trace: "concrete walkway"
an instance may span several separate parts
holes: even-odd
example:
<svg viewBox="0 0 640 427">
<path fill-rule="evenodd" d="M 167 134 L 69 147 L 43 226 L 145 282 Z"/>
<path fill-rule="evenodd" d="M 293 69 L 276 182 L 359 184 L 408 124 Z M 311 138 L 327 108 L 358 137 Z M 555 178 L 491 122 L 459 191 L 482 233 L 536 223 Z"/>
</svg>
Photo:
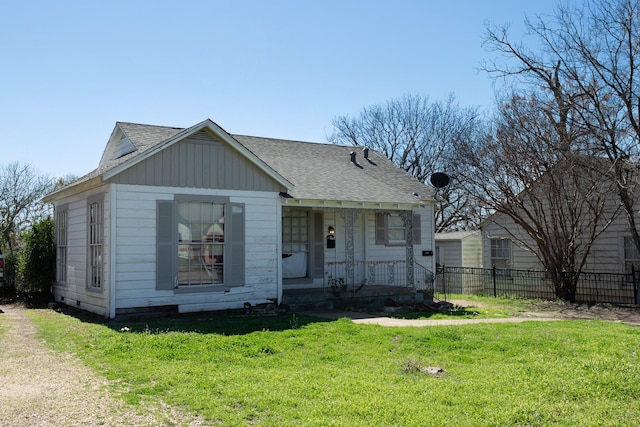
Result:
<svg viewBox="0 0 640 427">
<path fill-rule="evenodd" d="M 414 327 L 437 326 L 458 325 L 488 323 L 518 323 L 530 321 L 553 321 L 561 319 L 550 317 L 518 317 L 500 318 L 478 319 L 440 319 L 436 320 L 420 319 L 401 319 L 367 314 L 358 312 L 337 310 L 326 310 L 322 311 L 307 311 L 302 314 L 329 319 L 350 318 L 354 323 L 365 324 L 377 324 L 382 326 L 397 327 Z"/>
</svg>

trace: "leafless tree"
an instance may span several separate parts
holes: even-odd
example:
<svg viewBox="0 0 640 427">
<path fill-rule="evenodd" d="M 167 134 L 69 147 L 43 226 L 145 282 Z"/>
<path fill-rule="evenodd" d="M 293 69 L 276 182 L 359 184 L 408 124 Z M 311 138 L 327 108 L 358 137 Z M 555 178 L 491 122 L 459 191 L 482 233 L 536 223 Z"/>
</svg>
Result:
<svg viewBox="0 0 640 427">
<path fill-rule="evenodd" d="M 29 165 L 18 162 L 13 162 L 0 167 L 0 245 L 8 247 L 9 253 L 16 249 L 20 233 L 33 223 L 50 215 L 50 207 L 41 201 L 42 197 L 52 189 L 53 180 L 48 177 L 40 174 Z"/>
<path fill-rule="evenodd" d="M 500 63 L 496 61 L 486 64 L 485 69 L 497 77 L 502 77 L 515 81 L 531 90 L 538 90 L 550 95 L 554 102 L 540 107 L 548 116 L 557 118 L 570 112 L 575 126 L 590 134 L 589 147 L 592 154 L 608 159 L 617 185 L 615 189 L 626 215 L 630 232 L 636 246 L 640 251 L 640 235 L 634 210 L 637 206 L 638 182 L 638 162 L 640 158 L 640 68 L 640 0 L 587 0 L 583 2 L 561 4 L 556 8 L 553 16 L 539 17 L 534 21 L 525 21 L 532 42 L 528 45 L 511 41 L 506 27 L 488 28 L 486 42 L 490 49 L 501 54 L 507 61 Z"/>
<path fill-rule="evenodd" d="M 480 218 L 478 211 L 470 202 L 465 182 L 457 179 L 459 165 L 451 161 L 455 143 L 462 139 L 475 138 L 482 121 L 477 108 L 463 108 L 458 105 L 453 94 L 444 102 L 430 102 L 428 98 L 420 95 L 406 95 L 402 98 L 390 100 L 385 105 L 375 105 L 364 108 L 358 117 L 338 116 L 333 118 L 334 133 L 328 138 L 331 143 L 367 147 L 382 153 L 397 165 L 422 182 L 428 183 L 432 174 L 436 172 L 446 172 L 451 178 L 451 184 L 439 191 L 436 212 L 436 231 L 440 231 L 472 228 L 478 225 Z"/>
<path fill-rule="evenodd" d="M 494 214 L 490 220 L 499 226 L 521 247 L 533 253 L 550 276 L 557 297 L 568 300 L 575 300 L 578 279 L 586 264 L 593 243 L 618 214 L 617 203 L 611 203 L 611 193 L 615 185 L 611 179 L 602 179 L 608 172 L 608 163 L 585 153 L 582 147 L 588 144 L 590 136 L 572 122 L 573 111 L 559 112 L 563 104 L 559 103 L 554 114 L 548 114 L 549 102 L 536 93 L 529 96 L 513 95 L 497 109 L 493 133 L 481 144 L 458 144 L 458 154 L 467 167 L 463 177 L 476 190 L 475 201 Z"/>
</svg>

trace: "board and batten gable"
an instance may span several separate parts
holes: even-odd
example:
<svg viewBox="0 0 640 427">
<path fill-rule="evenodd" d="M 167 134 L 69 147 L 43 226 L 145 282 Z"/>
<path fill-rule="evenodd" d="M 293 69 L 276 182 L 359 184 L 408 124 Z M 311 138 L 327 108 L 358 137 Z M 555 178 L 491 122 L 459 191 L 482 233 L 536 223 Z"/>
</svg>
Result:
<svg viewBox="0 0 640 427">
<path fill-rule="evenodd" d="M 57 301 L 102 315 L 108 315 L 108 299 L 111 283 L 109 279 L 111 273 L 109 260 L 110 242 L 106 237 L 110 231 L 110 225 L 111 221 L 110 212 L 111 207 L 108 186 L 105 185 L 82 194 L 74 195 L 57 201 L 53 206 L 56 211 L 63 209 L 67 211 L 67 222 L 66 226 L 67 234 L 67 255 L 65 277 L 65 282 L 54 284 L 54 294 Z M 102 200 L 104 220 L 103 227 L 103 249 L 102 264 L 103 270 L 102 285 L 100 290 L 88 288 L 88 231 L 88 204 L 90 200 Z"/>
<path fill-rule="evenodd" d="M 278 193 L 266 192 L 199 189 L 190 189 L 188 194 L 197 197 L 228 197 L 231 203 L 244 205 L 245 227 L 245 285 L 223 289 L 180 293 L 173 290 L 158 290 L 156 286 L 156 210 L 158 200 L 172 201 L 178 195 L 184 198 L 186 189 L 154 186 L 117 185 L 117 209 L 115 255 L 116 309 L 177 305 L 180 312 L 241 308 L 244 301 L 265 302 L 278 297 L 278 249 L 280 236 L 276 218 L 280 209 Z"/>
<path fill-rule="evenodd" d="M 109 179 L 110 183 L 182 188 L 212 188 L 232 190 L 241 190 L 275 192 L 287 191 L 257 166 L 232 147 L 205 130 L 202 130 L 162 150 L 148 158 L 126 169 Z"/>
</svg>

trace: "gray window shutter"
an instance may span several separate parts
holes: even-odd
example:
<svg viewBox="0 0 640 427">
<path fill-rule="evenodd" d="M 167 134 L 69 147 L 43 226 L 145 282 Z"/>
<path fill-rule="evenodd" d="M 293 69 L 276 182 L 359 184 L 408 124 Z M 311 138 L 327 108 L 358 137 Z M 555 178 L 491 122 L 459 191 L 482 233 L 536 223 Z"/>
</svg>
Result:
<svg viewBox="0 0 640 427">
<path fill-rule="evenodd" d="M 174 276 L 175 278 L 174 266 L 176 261 L 177 251 L 174 253 L 174 229 L 177 229 L 173 216 L 173 201 L 158 200 L 157 203 L 157 219 L 156 242 L 156 290 L 170 290 L 174 289 Z"/>
<path fill-rule="evenodd" d="M 324 245 L 325 237 L 324 233 L 323 214 L 322 212 L 315 212 L 313 215 L 313 249 L 311 271 L 312 275 L 310 276 L 313 278 L 324 277 Z"/>
<path fill-rule="evenodd" d="M 244 204 L 231 204 L 231 217 L 230 256 L 231 260 L 230 267 L 230 274 L 224 274 L 229 280 L 225 279 L 225 285 L 229 287 L 237 287 L 245 285 L 245 223 Z"/>
<path fill-rule="evenodd" d="M 421 218 L 419 214 L 413 214 L 412 225 L 413 228 L 412 241 L 413 244 L 421 244 Z"/>
<path fill-rule="evenodd" d="M 386 236 L 387 236 L 386 227 L 386 221 L 385 214 L 381 213 L 376 213 L 375 228 L 375 245 L 385 245 L 387 241 Z"/>
</svg>

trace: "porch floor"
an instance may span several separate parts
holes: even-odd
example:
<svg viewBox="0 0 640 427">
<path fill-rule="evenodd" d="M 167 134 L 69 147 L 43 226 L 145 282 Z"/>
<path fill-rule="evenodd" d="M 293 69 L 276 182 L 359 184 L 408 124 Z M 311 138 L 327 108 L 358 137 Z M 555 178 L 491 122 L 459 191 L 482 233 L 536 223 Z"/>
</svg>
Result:
<svg viewBox="0 0 640 427">
<path fill-rule="evenodd" d="M 327 286 L 323 287 L 302 289 L 284 289 L 282 304 L 287 307 L 289 312 L 297 312 L 322 309 L 378 308 L 385 306 L 386 302 L 390 299 L 397 303 L 406 304 L 413 304 L 424 301 L 423 294 L 412 288 L 383 285 L 366 285 L 360 289 L 350 287 L 345 290 L 338 290 Z"/>
</svg>

